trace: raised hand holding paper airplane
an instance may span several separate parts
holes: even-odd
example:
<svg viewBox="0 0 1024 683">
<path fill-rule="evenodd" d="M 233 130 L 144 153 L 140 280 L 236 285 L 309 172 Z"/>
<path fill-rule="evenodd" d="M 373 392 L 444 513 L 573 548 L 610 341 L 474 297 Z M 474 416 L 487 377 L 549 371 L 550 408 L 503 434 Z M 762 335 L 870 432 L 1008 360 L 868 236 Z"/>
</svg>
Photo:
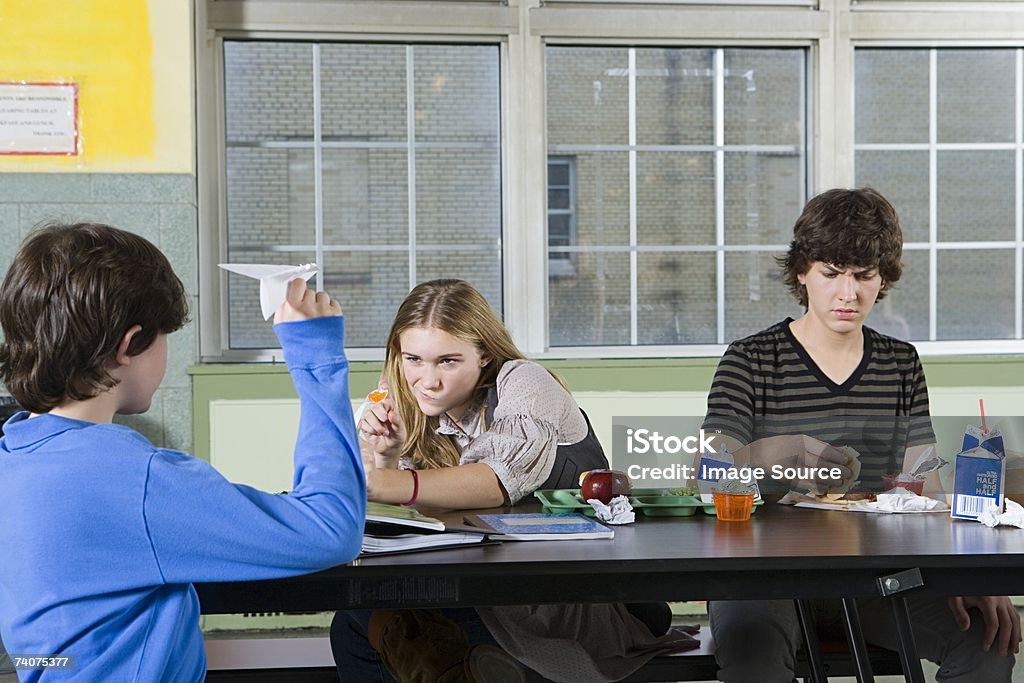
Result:
<svg viewBox="0 0 1024 683">
<path fill-rule="evenodd" d="M 307 281 L 319 271 L 317 264 L 311 263 L 295 267 L 265 264 L 218 264 L 220 268 L 245 276 L 260 280 L 260 297 L 261 311 L 265 319 L 269 319 L 273 315 L 280 304 L 285 300 L 288 281 L 297 278 L 301 278 Z"/>
</svg>

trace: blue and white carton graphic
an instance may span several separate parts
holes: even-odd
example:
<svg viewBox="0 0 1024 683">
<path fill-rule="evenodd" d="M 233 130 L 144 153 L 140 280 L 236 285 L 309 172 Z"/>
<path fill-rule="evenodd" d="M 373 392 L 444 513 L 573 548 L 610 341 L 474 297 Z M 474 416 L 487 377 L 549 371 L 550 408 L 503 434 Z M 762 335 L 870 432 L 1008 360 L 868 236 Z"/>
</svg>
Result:
<svg viewBox="0 0 1024 683">
<path fill-rule="evenodd" d="M 956 457 L 951 514 L 953 518 L 976 520 L 984 510 L 994 505 L 1003 511 L 1006 470 L 1003 437 L 997 428 L 986 433 L 972 424 L 965 430 L 961 452 Z"/>
<path fill-rule="evenodd" d="M 737 469 L 732 455 L 723 445 L 718 453 L 702 452 L 698 463 L 697 480 L 698 489 L 700 493 L 701 502 L 706 505 L 714 505 L 713 493 L 718 483 L 722 478 L 722 471 L 727 470 L 733 470 Z M 752 485 L 755 493 L 755 502 L 760 501 L 761 496 L 757 480 L 752 476 L 745 479 L 735 479 L 744 484 Z"/>
</svg>

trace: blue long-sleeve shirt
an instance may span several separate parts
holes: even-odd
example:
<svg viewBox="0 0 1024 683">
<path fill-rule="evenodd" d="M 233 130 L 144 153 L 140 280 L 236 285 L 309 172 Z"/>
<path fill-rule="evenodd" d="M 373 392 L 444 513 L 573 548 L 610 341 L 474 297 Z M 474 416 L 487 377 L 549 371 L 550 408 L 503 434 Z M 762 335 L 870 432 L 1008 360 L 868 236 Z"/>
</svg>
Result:
<svg viewBox="0 0 1024 683">
<path fill-rule="evenodd" d="M 205 675 L 205 656 L 199 624 L 199 604 L 192 583 L 279 578 L 319 570 L 350 561 L 360 550 L 366 503 L 365 482 L 348 392 L 348 366 L 343 350 L 343 321 L 339 316 L 275 325 L 301 404 L 301 419 L 294 456 L 295 478 L 292 493 L 275 495 L 229 482 L 207 463 L 176 451 L 157 448 L 135 431 L 120 425 L 90 423 L 47 414 L 31 418 L 24 412 L 11 418 L 0 441 L 0 532 L 5 550 L 0 556 L 0 630 L 9 653 L 74 655 L 78 662 L 75 671 L 21 671 L 24 680 L 141 681 L 201 681 Z"/>
</svg>

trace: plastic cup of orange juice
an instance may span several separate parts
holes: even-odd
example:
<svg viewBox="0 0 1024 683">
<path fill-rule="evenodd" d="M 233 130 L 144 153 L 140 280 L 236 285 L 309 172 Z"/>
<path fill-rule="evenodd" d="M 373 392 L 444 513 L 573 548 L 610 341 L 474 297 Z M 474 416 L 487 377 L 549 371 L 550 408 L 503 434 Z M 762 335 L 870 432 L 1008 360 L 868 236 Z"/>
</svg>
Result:
<svg viewBox="0 0 1024 683">
<path fill-rule="evenodd" d="M 754 493 L 738 493 L 713 491 L 713 497 L 717 518 L 721 521 L 749 521 L 755 496 Z"/>
</svg>

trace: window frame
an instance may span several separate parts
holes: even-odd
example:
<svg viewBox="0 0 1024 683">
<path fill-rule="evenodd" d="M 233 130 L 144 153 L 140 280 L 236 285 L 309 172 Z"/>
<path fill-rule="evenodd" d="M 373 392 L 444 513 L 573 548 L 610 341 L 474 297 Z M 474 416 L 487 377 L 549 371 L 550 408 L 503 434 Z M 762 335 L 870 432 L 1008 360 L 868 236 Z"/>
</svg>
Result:
<svg viewBox="0 0 1024 683">
<path fill-rule="evenodd" d="M 694 47 L 807 47 L 808 184 L 811 194 L 835 186 L 851 186 L 854 180 L 853 64 L 855 47 L 1024 47 L 1024 37 L 1014 33 L 1024 9 L 1007 3 L 818 0 L 817 6 L 783 5 L 758 0 L 718 7 L 665 0 L 637 5 L 627 0 L 580 4 L 569 2 L 544 4 L 539 0 L 421 0 L 417 2 L 289 2 L 285 0 L 200 0 L 196 5 L 197 174 L 198 178 L 200 355 L 204 361 L 280 361 L 280 350 L 246 351 L 226 350 L 227 320 L 222 316 L 226 286 L 215 264 L 226 251 L 224 179 L 224 132 L 222 39 L 237 38 L 396 42 L 493 43 L 499 45 L 500 81 L 504 319 L 519 347 L 533 358 L 703 357 L 721 355 L 725 345 L 573 347 L 548 348 L 547 233 L 546 181 L 548 153 L 546 135 L 544 52 L 546 45 Z M 1024 352 L 1018 309 L 1017 340 L 914 341 L 922 355 L 1017 354 Z M 1016 245 L 1018 292 L 1021 288 L 1023 240 L 1018 206 Z M 381 360 L 382 349 L 352 349 L 352 360 Z"/>
<path fill-rule="evenodd" d="M 495 24 L 514 28 L 514 14 L 488 0 L 471 0 L 473 7 L 436 6 L 428 9 L 428 2 L 406 14 L 402 32 L 381 32 L 380 27 L 393 22 L 393 10 L 384 3 L 348 3 L 342 8 L 323 6 L 308 8 L 308 31 L 294 28 L 295 3 L 226 3 L 218 0 L 197 3 L 197 156 L 200 172 L 198 186 L 200 232 L 199 247 L 199 277 L 200 355 L 202 362 L 282 362 L 281 349 L 229 349 L 228 295 L 227 275 L 216 266 L 227 252 L 226 141 L 224 102 L 224 41 L 229 40 L 263 40 L 279 42 L 351 42 L 494 45 L 499 50 L 499 102 L 502 245 L 505 252 L 510 233 L 508 204 L 509 148 L 508 95 L 508 34 L 494 34 Z M 345 353 L 353 361 L 378 361 L 384 359 L 383 339 L 380 348 L 348 348 Z M 439 12 L 449 19 L 451 34 L 438 35 L 427 31 L 437 23 L 431 18 Z M 502 255 L 503 306 L 508 310 L 508 256 Z M 345 24 L 346 32 L 327 33 L 323 30 L 337 24 Z M 288 25 L 288 30 L 271 30 L 273 24 Z M 335 292 L 341 303 L 344 310 L 344 292 Z M 323 272 L 313 281 L 322 288 Z M 362 25 L 368 25 L 367 33 L 357 32 Z M 200 76 L 205 73 L 212 78 L 204 82 Z M 254 6 L 255 12 L 242 11 Z"/>
<path fill-rule="evenodd" d="M 858 50 L 884 49 L 893 50 L 913 50 L 927 53 L 929 61 L 929 140 L 922 143 L 857 143 L 854 136 L 854 158 L 857 151 L 916 151 L 929 153 L 928 189 L 929 193 L 929 235 L 926 241 L 904 242 L 904 252 L 926 252 L 929 257 L 929 339 L 914 341 L 915 347 L 924 344 L 947 344 L 954 340 L 937 340 L 938 286 L 938 254 L 943 251 L 1005 251 L 1013 249 L 1015 268 L 1014 307 L 1015 314 L 1014 327 L 1016 340 L 1000 340 L 1010 342 L 1021 339 L 1024 320 L 1024 45 L 1006 46 L 959 41 L 955 44 L 947 43 L 915 43 L 904 41 L 857 41 L 853 43 L 854 61 Z M 1015 116 L 1014 142 L 1006 143 L 945 143 L 937 141 L 937 52 L 956 49 L 979 49 L 1012 50 L 1014 54 Z M 1014 151 L 1014 238 L 1010 240 L 940 240 L 938 233 L 938 184 L 939 178 L 937 153 L 943 151 Z M 852 172 L 856 173 L 855 161 Z"/>
<path fill-rule="evenodd" d="M 630 192 L 630 244 L 617 246 L 570 247 L 571 254 L 604 252 L 629 254 L 630 263 L 630 344 L 615 346 L 551 346 L 548 337 L 544 345 L 550 357 L 558 357 L 562 350 L 584 354 L 586 350 L 595 348 L 619 350 L 617 355 L 632 356 L 625 349 L 668 349 L 659 355 L 680 355 L 670 349 L 716 348 L 724 350 L 728 341 L 725 334 L 726 279 L 725 264 L 727 253 L 782 252 L 789 244 L 727 244 L 725 210 L 726 156 L 739 150 L 762 154 L 787 145 L 738 144 L 726 142 L 724 81 L 726 77 L 725 52 L 731 49 L 789 49 L 807 51 L 802 73 L 801 110 L 804 118 L 803 143 L 797 146 L 801 161 L 799 183 L 807 197 L 811 196 L 810 157 L 810 141 L 812 137 L 809 102 L 810 46 L 777 44 L 752 46 L 723 44 L 666 46 L 659 43 L 656 48 L 691 48 L 706 49 L 712 53 L 714 101 L 712 114 L 714 137 L 712 144 L 650 145 L 636 144 L 636 127 L 635 112 L 639 110 L 635 84 L 635 51 L 649 46 L 623 45 L 612 43 L 588 43 L 586 47 L 620 47 L 627 50 L 630 106 L 629 145 L 573 144 L 549 145 L 549 152 L 555 155 L 574 155 L 585 151 L 604 151 L 608 148 L 628 152 L 630 184 L 634 191 L 637 187 L 638 158 L 641 151 L 668 149 L 672 151 L 694 151 L 713 154 L 715 186 L 715 243 L 696 245 L 639 245 L 637 236 L 639 207 L 635 191 Z M 696 253 L 713 254 L 716 261 L 716 343 L 664 346 L 638 343 L 639 331 L 639 311 L 644 304 L 638 298 L 639 257 L 644 253 L 662 254 L 675 253 L 692 254 Z M 564 43 L 547 43 L 545 47 L 565 47 Z"/>
</svg>

